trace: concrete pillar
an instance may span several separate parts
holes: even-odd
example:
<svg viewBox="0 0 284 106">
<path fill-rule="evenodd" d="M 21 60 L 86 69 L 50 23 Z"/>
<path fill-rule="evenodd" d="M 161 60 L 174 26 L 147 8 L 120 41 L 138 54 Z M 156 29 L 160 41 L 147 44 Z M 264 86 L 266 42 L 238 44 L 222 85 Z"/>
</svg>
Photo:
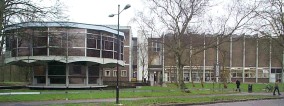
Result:
<svg viewBox="0 0 284 106">
<path fill-rule="evenodd" d="M 89 71 L 89 64 L 87 63 L 86 67 L 85 65 L 86 69 L 85 68 L 86 72 L 85 85 L 88 86 L 89 84 L 89 73 L 88 75 Z"/>
<path fill-rule="evenodd" d="M 69 63 L 66 63 L 66 85 L 68 88 L 69 84 Z"/>
<path fill-rule="evenodd" d="M 49 83 L 48 72 L 49 69 L 48 68 L 48 63 L 46 63 L 46 69 L 45 73 L 46 77 L 45 75 L 46 84 L 44 85 L 48 86 L 50 82 Z"/>
</svg>

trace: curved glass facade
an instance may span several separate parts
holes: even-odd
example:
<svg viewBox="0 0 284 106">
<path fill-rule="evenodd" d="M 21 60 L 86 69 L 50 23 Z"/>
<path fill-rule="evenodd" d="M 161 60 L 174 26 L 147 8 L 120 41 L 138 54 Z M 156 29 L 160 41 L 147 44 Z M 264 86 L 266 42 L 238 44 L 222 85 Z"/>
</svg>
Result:
<svg viewBox="0 0 284 106">
<path fill-rule="evenodd" d="M 13 25 L 5 30 L 6 38 L 6 51 L 10 52 L 10 55 L 5 58 L 5 63 L 9 63 L 18 65 L 26 62 L 33 71 L 32 82 L 32 86 L 55 86 L 59 85 L 67 87 L 76 86 L 76 87 L 97 85 L 102 86 L 103 84 L 103 76 L 102 78 L 103 68 L 113 67 L 117 64 L 123 65 L 123 61 L 124 33 L 120 32 L 117 36 L 117 30 L 104 26 L 75 23 L 65 22 L 67 23 L 48 23 L 22 23 Z"/>
<path fill-rule="evenodd" d="M 102 31 L 93 29 L 75 28 L 48 27 L 35 27 L 31 28 L 26 28 L 12 29 L 5 32 L 10 36 L 7 36 L 7 50 L 11 51 L 11 57 L 28 56 L 76 56 L 95 57 L 104 58 L 117 59 L 117 52 L 118 48 L 117 40 L 119 40 L 121 47 L 119 48 L 123 48 L 123 38 L 122 36 L 118 38 L 115 34 L 106 31 Z M 123 49 L 120 50 L 121 59 L 123 59 Z"/>
</svg>

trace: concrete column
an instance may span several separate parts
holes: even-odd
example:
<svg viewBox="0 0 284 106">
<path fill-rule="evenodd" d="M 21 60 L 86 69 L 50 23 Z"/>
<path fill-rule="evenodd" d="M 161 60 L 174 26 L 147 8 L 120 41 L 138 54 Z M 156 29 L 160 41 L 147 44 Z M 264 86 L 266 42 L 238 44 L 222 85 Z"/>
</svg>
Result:
<svg viewBox="0 0 284 106">
<path fill-rule="evenodd" d="M 48 74 L 48 63 L 46 63 L 46 69 L 45 73 L 46 77 L 45 75 L 46 84 L 44 85 L 48 86 L 50 82 L 49 83 Z"/>
<path fill-rule="evenodd" d="M 68 79 L 69 75 L 69 65 L 70 64 L 66 63 L 66 85 L 68 88 L 69 84 L 69 77 Z"/>
<path fill-rule="evenodd" d="M 99 70 L 99 76 L 98 80 L 99 78 L 99 83 L 97 84 L 102 85 L 103 85 L 103 68 L 100 64 L 99 66 L 100 67 Z M 119 74 L 118 71 L 117 69 L 117 74 Z"/>
<path fill-rule="evenodd" d="M 103 51 L 102 44 L 103 44 L 102 41 L 103 41 L 102 38 L 102 32 L 100 32 L 100 58 L 102 58 L 102 49 Z"/>
<path fill-rule="evenodd" d="M 133 41 L 132 43 L 132 30 L 130 30 L 129 37 L 129 69 L 128 74 L 129 82 L 131 82 L 133 72 L 132 67 L 133 62 L 132 51 L 133 46 L 132 45 Z"/>
<path fill-rule="evenodd" d="M 88 76 L 89 70 L 89 66 L 88 68 L 89 64 L 87 63 L 86 67 L 85 71 L 86 69 L 86 74 L 85 85 L 88 86 L 89 84 L 89 74 Z"/>
</svg>

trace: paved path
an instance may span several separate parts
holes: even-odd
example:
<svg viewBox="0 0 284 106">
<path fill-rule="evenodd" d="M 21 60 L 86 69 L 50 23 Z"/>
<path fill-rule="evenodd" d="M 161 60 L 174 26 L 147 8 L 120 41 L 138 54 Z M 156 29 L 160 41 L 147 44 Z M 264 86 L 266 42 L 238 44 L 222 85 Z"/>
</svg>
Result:
<svg viewBox="0 0 284 106">
<path fill-rule="evenodd" d="M 0 106 L 32 106 L 45 105 L 58 104 L 75 103 L 94 103 L 111 102 L 115 102 L 115 98 L 112 98 L 108 99 L 98 99 L 82 100 L 64 100 L 48 101 L 42 101 L 26 102 L 4 102 L 0 103 Z M 197 95 L 181 96 L 176 96 L 175 98 L 179 97 L 183 98 L 182 97 L 192 98 L 199 97 L 218 96 L 226 96 L 247 95 L 272 95 L 272 93 L 237 93 L 235 94 L 223 94 L 207 95 Z M 146 99 L 148 98 L 120 98 L 120 100 L 137 100 Z M 147 97 L 150 98 L 158 98 L 156 97 Z M 282 94 L 280 97 L 284 98 L 284 97 Z M 281 93 L 284 94 L 284 92 Z"/>
<path fill-rule="evenodd" d="M 284 104 L 284 99 L 273 99 L 269 100 L 257 100 L 247 101 L 237 102 L 221 103 L 212 104 L 200 105 L 193 105 L 196 106 L 283 106 Z"/>
</svg>

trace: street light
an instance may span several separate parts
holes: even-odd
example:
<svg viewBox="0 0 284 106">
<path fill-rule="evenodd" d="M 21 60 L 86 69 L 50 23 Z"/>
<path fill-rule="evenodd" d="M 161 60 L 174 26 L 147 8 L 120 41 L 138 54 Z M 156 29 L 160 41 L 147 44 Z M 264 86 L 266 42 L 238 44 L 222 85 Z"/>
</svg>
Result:
<svg viewBox="0 0 284 106">
<path fill-rule="evenodd" d="M 119 24 L 120 26 L 119 21 L 119 17 L 120 13 L 121 13 L 125 10 L 131 7 L 131 5 L 127 4 L 124 8 L 124 9 L 120 11 L 120 5 L 118 5 L 118 13 L 116 14 L 110 14 L 109 17 L 114 17 L 116 15 L 118 16 L 118 20 L 117 33 L 117 43 L 118 45 L 117 50 L 118 48 L 117 53 L 117 70 L 116 79 L 117 77 L 116 82 L 116 104 L 119 104 L 119 66 L 118 61 L 119 61 L 121 56 L 119 55 L 121 55 L 120 52 L 121 48 L 119 47 L 121 47 L 119 39 Z"/>
</svg>

